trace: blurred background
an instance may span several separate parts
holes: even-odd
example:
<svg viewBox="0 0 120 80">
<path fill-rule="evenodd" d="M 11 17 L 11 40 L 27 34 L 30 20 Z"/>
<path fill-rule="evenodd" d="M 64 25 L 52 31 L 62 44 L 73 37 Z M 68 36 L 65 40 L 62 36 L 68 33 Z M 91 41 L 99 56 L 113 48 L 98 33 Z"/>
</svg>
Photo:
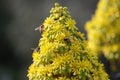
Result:
<svg viewBox="0 0 120 80">
<path fill-rule="evenodd" d="M 40 36 L 40 32 L 33 30 L 37 27 L 42 24 L 42 23 L 45 19 L 45 18 L 49 16 L 49 12 L 52 7 L 53 7 L 55 2 L 58 2 L 60 5 L 68 7 L 69 12 L 70 12 L 73 19 L 76 20 L 77 26 L 81 32 L 86 33 L 83 27 L 86 21 L 90 20 L 90 19 L 96 8 L 96 7 L 98 0 L 0 0 L 0 80 L 28 80 L 27 75 L 26 77 L 28 68 L 32 62 L 32 52 L 31 48 L 35 48 L 37 46 Z"/>
</svg>

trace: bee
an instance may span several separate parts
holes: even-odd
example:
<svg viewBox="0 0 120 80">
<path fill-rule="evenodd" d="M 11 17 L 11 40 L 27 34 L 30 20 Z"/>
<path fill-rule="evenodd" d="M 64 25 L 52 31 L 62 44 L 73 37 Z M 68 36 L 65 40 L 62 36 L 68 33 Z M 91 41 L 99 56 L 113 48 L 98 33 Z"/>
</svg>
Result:
<svg viewBox="0 0 120 80">
<path fill-rule="evenodd" d="M 71 43 L 70 39 L 67 37 L 65 37 L 64 40 L 65 42 L 70 43 Z"/>
<path fill-rule="evenodd" d="M 43 29 L 44 25 L 40 25 L 39 27 L 35 28 L 35 32 L 37 30 L 39 30 L 41 34 L 43 31 Z"/>
<path fill-rule="evenodd" d="M 37 52 L 41 49 L 38 47 L 34 48 L 31 48 L 31 50 L 34 50 L 32 51 Z"/>
<path fill-rule="evenodd" d="M 69 51 L 70 50 L 71 42 L 69 38 L 67 37 L 65 37 L 64 40 L 66 43 L 68 47 L 66 49 Z"/>
</svg>

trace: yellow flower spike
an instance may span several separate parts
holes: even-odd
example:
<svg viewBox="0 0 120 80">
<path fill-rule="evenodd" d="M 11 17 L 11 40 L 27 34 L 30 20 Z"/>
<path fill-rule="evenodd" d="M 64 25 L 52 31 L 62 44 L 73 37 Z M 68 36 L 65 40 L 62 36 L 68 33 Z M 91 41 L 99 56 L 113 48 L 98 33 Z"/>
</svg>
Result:
<svg viewBox="0 0 120 80">
<path fill-rule="evenodd" d="M 120 1 L 118 0 L 100 0 L 98 4 L 98 6 L 94 16 L 93 16 L 91 20 L 86 23 L 85 27 L 88 34 L 87 33 L 88 41 L 89 48 L 91 48 L 93 52 L 99 53 L 98 54 L 102 52 L 109 61 L 112 62 L 111 65 L 115 62 L 113 61 L 119 61 L 120 59 L 120 45 L 119 47 L 120 43 L 120 26 L 119 28 L 120 22 Z M 117 68 L 117 67 L 116 65 L 116 70 L 120 70 L 120 69 Z M 120 65 L 120 62 L 117 63 Z"/>
<path fill-rule="evenodd" d="M 103 70 L 104 73 L 99 73 L 97 74 L 100 74 L 95 76 L 99 78 L 99 80 L 105 80 L 103 79 L 109 80 L 107 73 L 104 72 L 103 66 L 100 65 L 102 64 L 98 62 L 97 56 L 92 54 L 91 51 L 87 48 L 87 44 L 85 40 L 84 35 L 80 32 L 78 30 L 76 26 L 75 27 L 76 22 L 72 19 L 66 7 L 63 7 L 61 6 L 57 3 L 55 3 L 55 7 L 51 9 L 50 13 L 51 13 L 49 17 L 48 16 L 44 22 L 43 21 L 44 29 L 41 36 L 43 37 L 39 40 L 38 47 L 41 49 L 37 50 L 39 51 L 33 52 L 33 62 L 28 71 L 28 76 L 29 80 L 94 80 L 93 74 L 97 73 L 96 72 L 100 72 L 100 70 Z M 101 69 L 98 69 L 99 68 Z M 103 76 L 104 75 L 106 76 Z"/>
</svg>

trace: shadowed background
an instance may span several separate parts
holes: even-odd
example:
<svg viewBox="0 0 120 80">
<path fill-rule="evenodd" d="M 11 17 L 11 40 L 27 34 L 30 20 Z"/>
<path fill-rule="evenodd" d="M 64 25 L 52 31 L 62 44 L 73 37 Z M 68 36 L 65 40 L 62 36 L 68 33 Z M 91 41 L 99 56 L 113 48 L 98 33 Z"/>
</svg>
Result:
<svg viewBox="0 0 120 80">
<path fill-rule="evenodd" d="M 96 3 L 97 5 L 98 0 L 0 0 L 0 80 L 28 80 L 27 76 L 26 78 L 27 72 L 27 70 L 29 66 L 32 62 L 32 53 L 33 51 L 29 48 L 34 48 L 36 47 L 40 37 L 40 33 L 38 31 L 34 31 L 35 28 L 42 24 L 42 23 L 49 14 L 50 9 L 53 7 L 55 2 L 58 2 L 60 5 L 68 7 L 68 9 L 71 14 L 72 18 L 76 21 L 77 25 L 76 25 L 79 29 L 81 32 L 85 33 L 84 27 L 85 22 L 89 20 L 94 12 L 96 8 Z"/>
</svg>

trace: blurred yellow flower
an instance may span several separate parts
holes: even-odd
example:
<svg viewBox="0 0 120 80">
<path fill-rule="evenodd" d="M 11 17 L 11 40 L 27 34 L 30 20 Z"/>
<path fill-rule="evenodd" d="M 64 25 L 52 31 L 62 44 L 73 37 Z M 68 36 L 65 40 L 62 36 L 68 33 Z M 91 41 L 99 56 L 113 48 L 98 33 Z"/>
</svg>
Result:
<svg viewBox="0 0 120 80">
<path fill-rule="evenodd" d="M 98 4 L 97 9 L 94 16 L 93 16 L 91 20 L 86 23 L 85 27 L 87 32 L 88 42 L 89 48 L 91 48 L 93 52 L 98 53 L 103 53 L 108 60 L 112 63 L 117 60 L 120 61 L 120 45 L 119 47 L 120 43 L 120 1 L 118 0 L 100 0 Z"/>
</svg>

